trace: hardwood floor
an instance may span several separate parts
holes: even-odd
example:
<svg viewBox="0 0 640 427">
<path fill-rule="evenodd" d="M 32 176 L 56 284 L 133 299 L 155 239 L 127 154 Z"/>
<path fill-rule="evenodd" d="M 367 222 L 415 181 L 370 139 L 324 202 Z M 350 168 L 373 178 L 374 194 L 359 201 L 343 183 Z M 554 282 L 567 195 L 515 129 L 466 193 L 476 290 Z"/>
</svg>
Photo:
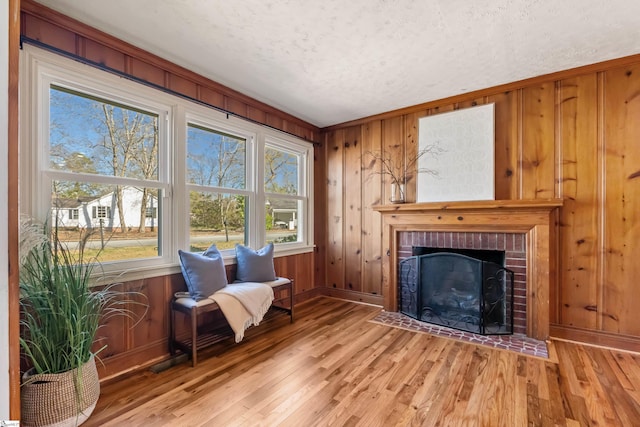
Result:
<svg viewBox="0 0 640 427">
<path fill-rule="evenodd" d="M 198 366 L 193 368 L 186 362 L 159 373 L 145 371 L 103 386 L 97 409 L 84 426 L 357 426 L 525 426 L 640 426 L 640 355 L 554 341 L 556 360 L 547 360 L 446 339 L 368 322 L 380 308 L 328 298 L 320 298 L 297 305 L 297 320 L 290 325 L 286 316 L 275 317 L 251 330 L 241 344 L 227 342 L 201 352 Z"/>
</svg>

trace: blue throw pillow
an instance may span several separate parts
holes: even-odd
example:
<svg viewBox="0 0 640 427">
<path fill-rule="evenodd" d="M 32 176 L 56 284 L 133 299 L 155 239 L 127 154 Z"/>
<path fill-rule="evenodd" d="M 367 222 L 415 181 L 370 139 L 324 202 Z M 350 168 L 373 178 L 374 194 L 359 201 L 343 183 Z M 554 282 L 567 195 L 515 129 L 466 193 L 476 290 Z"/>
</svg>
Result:
<svg viewBox="0 0 640 427">
<path fill-rule="evenodd" d="M 273 243 L 270 243 L 257 251 L 239 244 L 236 244 L 237 269 L 236 276 L 237 281 L 246 282 L 259 282 L 274 281 L 276 277 L 273 260 L 274 248 Z"/>
<path fill-rule="evenodd" d="M 178 251 L 182 273 L 188 288 L 191 298 L 197 301 L 207 298 L 220 289 L 224 288 L 228 283 L 224 263 L 222 256 L 214 244 L 210 246 L 207 250 L 201 253 L 188 252 L 180 250 Z"/>
</svg>

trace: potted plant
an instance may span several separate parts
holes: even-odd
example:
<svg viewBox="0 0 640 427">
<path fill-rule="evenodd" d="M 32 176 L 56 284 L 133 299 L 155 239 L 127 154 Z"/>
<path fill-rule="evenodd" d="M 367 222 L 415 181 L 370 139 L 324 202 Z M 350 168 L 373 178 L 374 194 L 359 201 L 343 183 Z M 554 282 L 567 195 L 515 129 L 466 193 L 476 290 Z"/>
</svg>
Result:
<svg viewBox="0 0 640 427">
<path fill-rule="evenodd" d="M 101 349 L 93 352 L 92 347 L 101 321 L 107 316 L 127 314 L 126 305 L 132 301 L 112 285 L 97 289 L 90 288 L 92 275 L 97 264 L 92 260 L 84 260 L 84 245 L 79 244 L 77 250 L 73 250 L 60 241 L 57 232 L 49 233 L 46 226 L 24 218 L 21 220 L 20 249 L 20 266 L 21 348 L 28 363 L 32 368 L 25 372 L 21 389 L 22 426 L 56 426 L 79 425 L 87 419 L 95 407 L 100 391 L 98 375 L 94 358 Z"/>
<path fill-rule="evenodd" d="M 431 145 L 416 152 L 415 155 L 409 156 L 405 159 L 397 156 L 393 156 L 391 151 L 377 152 L 369 151 L 365 153 L 372 157 L 375 160 L 381 162 L 382 168 L 373 174 L 389 175 L 391 183 L 390 203 L 404 203 L 406 200 L 405 188 L 408 181 L 415 175 L 422 173 L 429 173 L 436 176 L 438 172 L 427 168 L 419 168 L 419 159 L 426 155 L 439 155 L 443 150 L 437 145 Z"/>
</svg>

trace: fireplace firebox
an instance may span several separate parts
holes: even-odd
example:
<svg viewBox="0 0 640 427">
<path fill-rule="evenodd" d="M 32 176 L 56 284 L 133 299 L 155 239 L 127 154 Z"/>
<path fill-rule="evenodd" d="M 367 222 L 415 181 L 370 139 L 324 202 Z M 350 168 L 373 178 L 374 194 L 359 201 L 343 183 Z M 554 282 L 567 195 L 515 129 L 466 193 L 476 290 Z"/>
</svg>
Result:
<svg viewBox="0 0 640 427">
<path fill-rule="evenodd" d="M 445 249 L 414 249 L 414 255 L 401 261 L 399 265 L 399 308 L 402 313 L 421 321 L 485 335 L 513 334 L 513 294 L 514 272 L 504 267 L 504 254 L 494 251 L 453 251 Z"/>
</svg>

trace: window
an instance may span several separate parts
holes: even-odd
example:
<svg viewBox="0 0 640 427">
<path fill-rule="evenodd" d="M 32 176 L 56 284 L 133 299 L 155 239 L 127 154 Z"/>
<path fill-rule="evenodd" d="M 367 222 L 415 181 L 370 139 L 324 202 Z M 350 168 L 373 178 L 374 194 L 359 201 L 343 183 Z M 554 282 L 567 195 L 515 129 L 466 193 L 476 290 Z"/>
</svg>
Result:
<svg viewBox="0 0 640 427">
<path fill-rule="evenodd" d="M 246 245 L 248 241 L 247 212 L 247 172 L 247 148 L 251 148 L 251 135 L 234 134 L 227 130 L 217 129 L 213 126 L 200 125 L 192 122 L 187 125 L 187 187 L 189 191 L 190 245 L 191 250 L 204 250 L 213 242 L 221 250 L 234 248 L 237 243 Z"/>
<path fill-rule="evenodd" d="M 97 90 L 63 79 L 54 79 L 48 83 L 48 102 L 46 106 L 49 120 L 45 125 L 48 130 L 48 157 L 42 167 L 54 201 L 66 203 L 84 199 L 83 207 L 90 215 L 77 214 L 74 221 L 67 223 L 58 216 L 56 224 L 59 237 L 70 245 L 86 238 L 85 250 L 100 247 L 89 254 L 101 261 L 115 261 L 159 257 L 161 249 L 157 229 L 150 231 L 146 213 L 153 203 L 157 204 L 157 194 L 163 187 L 159 179 L 160 144 L 164 139 L 158 121 L 165 113 L 150 105 L 136 104 L 117 95 L 100 96 Z"/>
<path fill-rule="evenodd" d="M 264 181 L 266 221 L 265 225 L 267 242 L 281 243 L 300 242 L 304 237 L 299 219 L 301 213 L 306 211 L 306 198 L 304 192 L 300 190 L 305 188 L 304 183 L 303 164 L 304 152 L 293 151 L 284 143 L 277 141 L 269 141 L 265 147 L 264 164 Z"/>
<path fill-rule="evenodd" d="M 102 263 L 101 271 L 127 274 L 127 279 L 178 272 L 177 249 L 201 251 L 214 242 L 229 261 L 233 262 L 235 244 L 239 243 L 258 248 L 269 242 L 276 243 L 276 256 L 311 251 L 313 246 L 312 166 L 311 143 L 133 82 L 27 45 L 21 52 L 24 57 L 21 80 L 23 97 L 21 162 L 21 205 L 24 213 L 54 223 L 70 246 L 85 238 L 87 247 Z"/>
<path fill-rule="evenodd" d="M 100 206 L 93 206 L 92 209 L 92 218 L 95 219 L 100 219 L 111 218 L 111 211 L 110 207 Z"/>
</svg>

